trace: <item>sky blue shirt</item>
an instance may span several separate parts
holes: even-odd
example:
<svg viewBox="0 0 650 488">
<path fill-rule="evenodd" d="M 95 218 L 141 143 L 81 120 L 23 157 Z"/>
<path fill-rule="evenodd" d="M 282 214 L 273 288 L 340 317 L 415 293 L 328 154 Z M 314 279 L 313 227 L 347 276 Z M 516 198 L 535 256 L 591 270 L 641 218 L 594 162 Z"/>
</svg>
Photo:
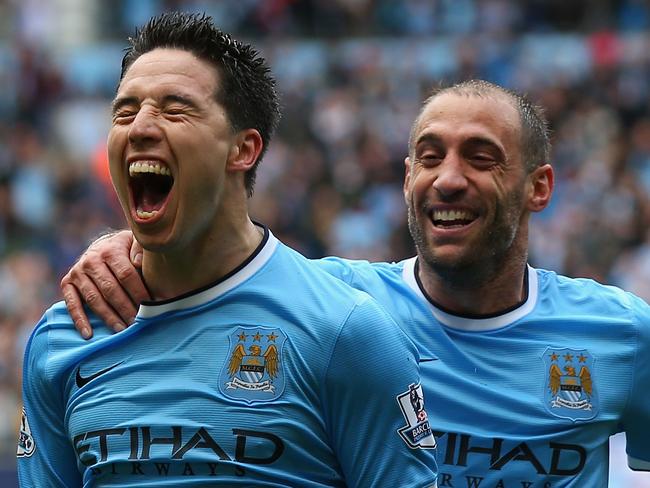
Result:
<svg viewBox="0 0 650 488">
<path fill-rule="evenodd" d="M 327 258 L 316 262 L 328 272 L 376 298 L 394 317 L 420 349 L 423 383 L 430 423 L 438 442 L 439 487 L 516 488 L 598 488 L 607 486 L 609 435 L 626 431 L 628 462 L 633 469 L 650 470 L 650 307 L 640 298 L 616 288 L 585 279 L 572 279 L 547 271 L 527 267 L 527 299 L 514 309 L 489 317 L 460 317 L 442 309 L 427 298 L 417 278 L 415 258 L 392 264 Z"/>
<path fill-rule="evenodd" d="M 264 242 L 247 262 L 216 284 L 172 300 L 141 305 L 135 324 L 122 333 L 113 334 L 94 318 L 95 336 L 85 342 L 75 330 L 63 302 L 53 306 L 46 313 L 29 340 L 24 361 L 24 413 L 18 450 L 18 471 L 22 487 L 176 487 L 180 486 L 357 487 L 433 487 L 436 473 L 435 450 L 420 385 L 417 347 L 372 298 L 339 282 L 278 241 L 267 230 Z"/>
</svg>

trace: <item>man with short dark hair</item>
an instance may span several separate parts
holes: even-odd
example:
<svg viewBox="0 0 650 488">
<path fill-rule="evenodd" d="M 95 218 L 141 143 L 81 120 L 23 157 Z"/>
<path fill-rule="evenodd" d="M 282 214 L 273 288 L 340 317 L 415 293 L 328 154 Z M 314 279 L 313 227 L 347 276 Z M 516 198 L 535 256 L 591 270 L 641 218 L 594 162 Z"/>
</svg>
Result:
<svg viewBox="0 0 650 488">
<path fill-rule="evenodd" d="M 323 487 L 436 486 L 435 444 L 425 410 L 408 402 L 414 388 L 421 397 L 417 348 L 373 299 L 335 279 L 277 240 L 266 227 L 251 221 L 246 208 L 256 169 L 280 115 L 273 80 L 264 61 L 253 48 L 216 29 L 209 18 L 200 15 L 166 14 L 151 20 L 132 40 L 123 61 L 107 144 L 111 177 L 131 230 L 143 248 L 142 275 L 152 300 L 141 305 L 135 323 L 123 334 L 113 335 L 96 317 L 91 319 L 97 333 L 91 341 L 80 339 L 62 302 L 47 311 L 29 340 L 25 356 L 23 386 L 24 412 L 18 448 L 18 470 L 22 487 L 121 486 L 254 486 Z"/>
</svg>

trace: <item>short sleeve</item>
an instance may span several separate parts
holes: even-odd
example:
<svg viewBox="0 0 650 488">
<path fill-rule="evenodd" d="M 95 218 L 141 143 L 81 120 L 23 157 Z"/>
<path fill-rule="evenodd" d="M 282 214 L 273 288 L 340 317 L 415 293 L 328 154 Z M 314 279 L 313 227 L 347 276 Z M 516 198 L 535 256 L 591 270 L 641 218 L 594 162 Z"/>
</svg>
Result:
<svg viewBox="0 0 650 488">
<path fill-rule="evenodd" d="M 368 297 L 353 310 L 342 329 L 331 357 L 324 388 L 325 412 L 329 432 L 348 485 L 359 487 L 399 486 L 404 487 L 434 487 L 437 469 L 435 458 L 435 443 L 428 420 L 420 380 L 417 348 L 376 302 Z"/>
<path fill-rule="evenodd" d="M 77 459 L 70 441 L 66 435 L 64 427 L 64 413 L 61 389 L 55 386 L 48 370 L 48 328 L 44 318 L 37 326 L 26 347 L 23 368 L 23 410 L 17 450 L 17 464 L 20 487 L 65 487 L 82 486 L 81 476 L 77 468 Z"/>
<path fill-rule="evenodd" d="M 324 258 L 318 259 L 312 261 L 318 268 L 332 276 L 348 284 L 353 286 L 354 272 L 353 266 L 351 265 L 352 261 L 337 257 L 328 257 Z"/>
<path fill-rule="evenodd" d="M 638 340 L 634 370 L 633 384 L 629 402 L 624 415 L 623 422 L 624 429 L 626 433 L 628 462 L 630 468 L 637 470 L 650 471 L 650 427 L 650 306 L 641 299 L 630 295 L 632 299 L 633 311 L 638 320 Z"/>
</svg>

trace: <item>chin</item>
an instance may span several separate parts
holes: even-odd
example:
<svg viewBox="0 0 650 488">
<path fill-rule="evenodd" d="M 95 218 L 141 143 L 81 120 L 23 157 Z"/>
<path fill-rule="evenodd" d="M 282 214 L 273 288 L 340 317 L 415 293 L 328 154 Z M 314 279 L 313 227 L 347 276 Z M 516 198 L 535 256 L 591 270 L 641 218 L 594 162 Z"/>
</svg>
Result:
<svg viewBox="0 0 650 488">
<path fill-rule="evenodd" d="M 173 247 L 173 241 L 168 237 L 157 235 L 153 235 L 150 233 L 144 232 L 136 226 L 132 226 L 134 237 L 143 248 L 144 249 L 150 252 L 160 253 L 171 250 Z"/>
<path fill-rule="evenodd" d="M 444 279 L 455 282 L 459 280 L 463 282 L 473 281 L 473 278 L 482 274 L 485 262 L 475 253 L 459 252 L 430 252 L 419 252 L 420 257 L 432 271 Z"/>
<path fill-rule="evenodd" d="M 476 247 L 465 245 L 439 244 L 431 244 L 428 248 L 428 254 L 432 262 L 436 263 L 444 267 L 455 267 L 460 266 L 464 267 L 473 263 L 477 264 L 480 253 L 475 251 Z"/>
<path fill-rule="evenodd" d="M 479 264 L 477 261 L 466 256 L 460 256 L 456 255 L 452 256 L 447 255 L 443 256 L 434 256 L 430 263 L 435 271 L 471 271 L 477 268 Z"/>
</svg>

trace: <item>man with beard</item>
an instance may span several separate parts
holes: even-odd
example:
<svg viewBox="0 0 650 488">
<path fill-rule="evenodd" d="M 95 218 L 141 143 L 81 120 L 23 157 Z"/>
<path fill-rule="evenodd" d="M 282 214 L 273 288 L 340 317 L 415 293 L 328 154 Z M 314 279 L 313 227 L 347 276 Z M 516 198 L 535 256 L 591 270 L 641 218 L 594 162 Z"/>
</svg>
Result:
<svg viewBox="0 0 650 488">
<path fill-rule="evenodd" d="M 415 257 L 391 264 L 328 258 L 316 262 L 329 273 L 372 295 L 387 308 L 420 348 L 424 392 L 436 398 L 430 422 L 438 441 L 439 486 L 540 487 L 607 487 L 609 436 L 626 431 L 628 460 L 633 469 L 650 470 L 650 306 L 632 294 L 585 279 L 572 279 L 528 265 L 528 225 L 531 214 L 543 210 L 550 202 L 554 181 L 547 124 L 540 109 L 518 94 L 484 81 L 470 81 L 438 90 L 426 100 L 412 127 L 405 167 L 404 197 L 407 204 L 409 228 L 418 251 Z M 111 323 L 134 312 L 130 309 L 146 294 L 130 262 L 131 236 L 122 232 L 94 244 L 62 281 L 62 289 L 79 330 L 90 334 L 80 303 L 82 297 Z M 123 290 L 119 289 L 111 271 L 122 278 Z"/>
<path fill-rule="evenodd" d="M 342 283 L 275 238 L 269 229 L 250 220 L 247 205 L 258 166 L 280 114 L 271 70 L 256 50 L 216 28 L 209 17 L 197 14 L 168 13 L 152 19 L 131 39 L 123 59 L 107 144 L 111 178 L 130 228 L 143 248 L 142 274 L 153 300 L 141 305 L 136 322 L 122 334 L 113 334 L 96 319 L 97 334 L 88 342 L 79 337 L 62 302 L 47 310 L 27 343 L 23 373 L 24 410 L 17 453 L 20 484 L 26 487 L 184 486 L 367 487 L 394 486 L 420 488 L 436 486 L 435 442 L 422 404 L 416 412 L 408 399 L 414 389 L 421 398 L 418 349 L 373 298 Z"/>
</svg>

